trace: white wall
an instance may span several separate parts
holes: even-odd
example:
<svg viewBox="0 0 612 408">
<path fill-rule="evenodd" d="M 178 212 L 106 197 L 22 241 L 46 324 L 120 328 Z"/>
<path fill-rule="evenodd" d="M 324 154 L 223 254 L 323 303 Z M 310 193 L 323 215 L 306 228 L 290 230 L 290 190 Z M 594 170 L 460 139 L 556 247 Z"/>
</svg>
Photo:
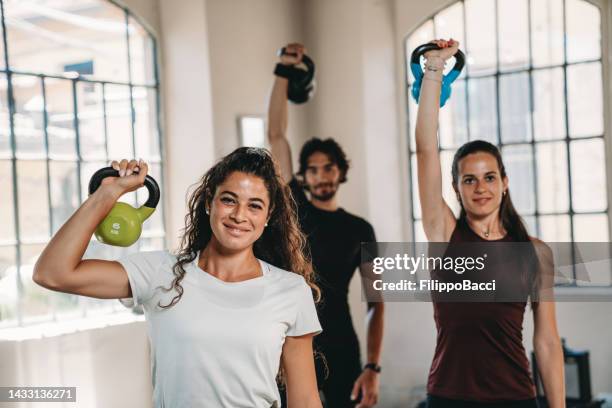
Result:
<svg viewBox="0 0 612 408">
<path fill-rule="evenodd" d="M 311 135 L 323 138 L 332 137 L 342 146 L 351 162 L 351 167 L 347 175 L 349 181 L 340 188 L 339 193 L 340 205 L 351 212 L 367 217 L 368 213 L 368 185 L 364 182 L 367 178 L 367 171 L 364 165 L 365 160 L 363 95 L 364 91 L 362 87 L 363 67 L 361 63 L 362 49 L 361 1 L 341 0 L 332 1 L 318 0 L 310 0 L 306 11 L 307 33 L 307 46 L 317 66 L 317 95 L 309 104 L 308 129 Z"/>
<path fill-rule="evenodd" d="M 76 387 L 76 402 L 66 403 L 52 403 L 55 408 L 145 408 L 152 407 L 152 391 L 149 361 L 149 347 L 146 337 L 146 326 L 144 322 L 138 322 L 113 326 L 101 329 L 92 329 L 77 333 L 32 340 L 0 342 L 0 386 L 53 386 Z M 0 407 L 13 408 L 46 408 L 50 403 L 0 403 Z"/>
<path fill-rule="evenodd" d="M 240 115 L 259 115 L 266 116 L 268 99 L 274 78 L 273 71 L 277 60 L 276 51 L 288 42 L 304 42 L 303 16 L 304 1 L 300 0 L 260 0 L 256 1 L 242 0 L 207 0 L 207 20 L 209 37 L 214 123 L 215 151 L 217 158 L 227 154 L 240 145 L 237 120 Z M 304 105 L 290 105 L 288 135 L 296 157 L 298 149 L 306 138 L 306 111 Z"/>
<path fill-rule="evenodd" d="M 167 203 L 168 241 L 170 248 L 176 248 L 180 231 L 184 227 L 187 193 L 191 185 L 196 182 L 212 165 L 215 159 L 211 86 L 206 9 L 204 0 L 182 0 L 179 8 L 175 2 L 159 0 L 161 20 L 161 78 L 163 90 L 162 95 L 164 118 L 164 135 L 166 159 L 165 173 L 168 191 L 165 196 Z"/>
</svg>

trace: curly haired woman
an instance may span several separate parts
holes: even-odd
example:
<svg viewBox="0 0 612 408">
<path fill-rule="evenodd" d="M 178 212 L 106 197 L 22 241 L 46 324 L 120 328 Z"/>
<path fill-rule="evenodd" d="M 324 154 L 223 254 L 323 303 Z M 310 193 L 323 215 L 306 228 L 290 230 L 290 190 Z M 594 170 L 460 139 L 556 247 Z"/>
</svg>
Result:
<svg viewBox="0 0 612 408">
<path fill-rule="evenodd" d="M 34 281 L 52 290 L 98 298 L 113 299 L 133 298 L 134 303 L 143 305 L 151 344 L 152 373 L 155 407 L 278 407 L 280 402 L 276 380 L 281 365 L 291 407 L 321 407 L 316 384 L 312 344 L 312 337 L 321 330 L 314 305 L 313 290 L 318 294 L 309 258 L 304 252 L 304 238 L 299 229 L 289 188 L 280 178 L 278 167 L 265 149 L 239 148 L 221 160 L 206 173 L 191 196 L 181 248 L 176 255 L 166 251 L 142 252 L 126 256 L 117 261 L 82 259 L 93 232 L 121 195 L 143 186 L 148 167 L 144 162 L 122 160 L 111 164 L 119 173 L 119 177 L 108 177 L 51 239 L 35 266 Z"/>
</svg>

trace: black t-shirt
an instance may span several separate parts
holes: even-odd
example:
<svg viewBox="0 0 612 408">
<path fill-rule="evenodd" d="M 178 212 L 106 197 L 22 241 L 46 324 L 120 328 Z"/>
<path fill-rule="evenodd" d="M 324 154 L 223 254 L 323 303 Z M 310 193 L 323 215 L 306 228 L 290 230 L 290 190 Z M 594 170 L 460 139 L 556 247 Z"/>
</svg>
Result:
<svg viewBox="0 0 612 408">
<path fill-rule="evenodd" d="M 340 208 L 335 211 L 327 211 L 316 208 L 307 198 L 298 181 L 294 177 L 289 184 L 298 207 L 298 217 L 301 228 L 306 236 L 312 257 L 312 261 L 317 277 L 317 281 L 322 293 L 322 300 L 317 306 L 320 322 L 324 331 L 314 339 L 317 343 L 323 345 L 357 344 L 357 338 L 353 327 L 348 304 L 348 289 L 350 281 L 356 269 L 361 263 L 361 242 L 372 242 L 376 241 L 373 228 L 366 220 L 351 214 Z"/>
</svg>

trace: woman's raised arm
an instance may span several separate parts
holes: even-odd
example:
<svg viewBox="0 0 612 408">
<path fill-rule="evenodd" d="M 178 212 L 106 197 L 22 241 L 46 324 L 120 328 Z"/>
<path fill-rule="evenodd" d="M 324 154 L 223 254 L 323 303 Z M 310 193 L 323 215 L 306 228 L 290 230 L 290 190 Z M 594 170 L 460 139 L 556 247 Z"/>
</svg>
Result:
<svg viewBox="0 0 612 408">
<path fill-rule="evenodd" d="M 448 205 L 444 200 L 442 192 L 442 178 L 437 136 L 439 121 L 439 108 L 444 62 L 456 53 L 459 43 L 453 40 L 447 41 L 433 41 L 443 49 L 425 53 L 427 63 L 421 86 L 415 134 L 416 138 L 416 151 L 419 194 L 422 212 L 423 227 L 428 240 L 432 242 L 445 242 L 449 240 L 456 223 L 455 217 Z"/>
<path fill-rule="evenodd" d="M 52 290 L 99 298 L 122 298 L 131 297 L 131 293 L 127 273 L 120 263 L 113 261 L 82 259 L 95 229 L 108 213 L 120 196 L 143 185 L 148 168 L 145 162 L 123 160 L 119 163 L 114 161 L 111 166 L 120 171 L 120 177 L 110 177 L 103 180 L 101 185 L 68 220 L 52 238 L 43 251 L 35 265 L 33 279 L 37 284 Z"/>
</svg>

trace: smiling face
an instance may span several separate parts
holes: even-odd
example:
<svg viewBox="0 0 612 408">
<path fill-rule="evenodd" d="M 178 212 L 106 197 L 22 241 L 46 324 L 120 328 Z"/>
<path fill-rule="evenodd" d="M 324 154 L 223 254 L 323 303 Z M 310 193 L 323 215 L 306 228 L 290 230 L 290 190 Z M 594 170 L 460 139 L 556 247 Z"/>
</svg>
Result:
<svg viewBox="0 0 612 408">
<path fill-rule="evenodd" d="M 341 172 L 337 164 L 333 163 L 328 156 L 328 155 L 322 152 L 315 152 L 308 157 L 306 170 L 304 174 L 304 180 L 313 198 L 322 201 L 327 201 L 333 198 L 337 191 L 340 182 Z"/>
<path fill-rule="evenodd" d="M 500 208 L 503 196 L 503 192 L 508 189 L 508 180 L 506 176 L 502 178 L 496 158 L 492 154 L 484 152 L 477 152 L 466 155 L 458 162 L 459 176 L 455 188 L 463 207 L 468 214 L 479 217 L 489 215 Z"/>
<path fill-rule="evenodd" d="M 262 234 L 269 217 L 270 201 L 269 194 L 263 179 L 251 174 L 235 171 L 228 176 L 217 188 L 210 206 L 210 224 L 214 237 L 223 248 L 234 251 L 239 251 L 250 247 Z"/>
</svg>

